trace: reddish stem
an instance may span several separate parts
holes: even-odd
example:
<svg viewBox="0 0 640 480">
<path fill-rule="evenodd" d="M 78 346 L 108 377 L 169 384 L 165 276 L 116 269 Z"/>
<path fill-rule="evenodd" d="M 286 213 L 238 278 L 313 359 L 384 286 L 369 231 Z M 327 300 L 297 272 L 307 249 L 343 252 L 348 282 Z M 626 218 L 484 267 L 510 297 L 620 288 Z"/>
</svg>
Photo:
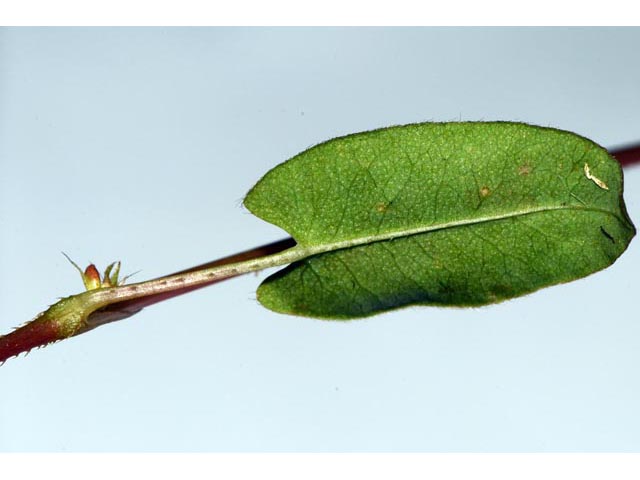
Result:
<svg viewBox="0 0 640 480">
<path fill-rule="evenodd" d="M 29 352 L 32 348 L 43 346 L 61 339 L 58 324 L 54 320 L 48 319 L 36 319 L 6 335 L 0 337 L 0 365 L 9 358 L 17 355 L 23 352 Z"/>
<path fill-rule="evenodd" d="M 62 338 L 57 323 L 53 320 L 46 318 L 38 318 L 6 335 L 0 337 L 0 363 L 11 357 L 23 352 L 27 352 L 32 348 L 42 346 Z M 150 295 L 143 298 L 115 303 L 93 313 L 92 315 L 101 315 L 105 317 L 112 315 L 115 319 L 127 317 L 147 306 L 172 298 L 232 277 L 228 276 L 202 285 L 180 289 L 170 292 Z M 269 244 L 265 245 L 175 273 L 184 273 L 212 267 L 251 259 L 280 252 L 294 246 L 295 242 L 291 237 Z M 629 146 L 611 149 L 610 152 L 624 168 L 640 164 L 640 144 L 629 145 Z M 125 314 L 118 317 L 118 312 L 125 312 Z"/>
<path fill-rule="evenodd" d="M 294 246 L 297 243 L 291 238 L 285 239 L 264 245 L 210 262 L 177 272 L 172 275 L 201 270 L 216 266 L 238 262 L 278 253 Z M 114 303 L 100 310 L 100 312 L 108 311 L 135 310 L 141 309 L 147 306 L 193 291 L 233 277 L 235 276 L 227 276 L 201 285 L 179 289 L 163 293 L 150 295 L 142 298 Z"/>
<path fill-rule="evenodd" d="M 48 317 L 41 316 L 26 324 L 10 333 L 0 337 L 0 364 L 9 358 L 30 350 L 35 347 L 40 347 L 61 339 L 65 338 L 56 321 Z M 136 313 L 145 307 L 189 292 L 233 277 L 229 276 L 197 286 L 184 288 L 164 293 L 150 295 L 143 298 L 113 303 L 92 313 L 90 318 L 96 317 L 110 321 L 126 318 Z M 269 244 L 265 245 L 175 273 L 184 273 L 226 264 L 234 263 L 273 254 L 295 246 L 295 242 L 291 237 Z M 82 330 L 77 333 L 82 333 L 87 330 Z"/>
<path fill-rule="evenodd" d="M 610 150 L 611 155 L 614 156 L 623 167 L 627 167 L 631 166 L 635 164 L 640 164 L 640 143 L 638 144 L 628 145 L 624 147 L 619 147 L 611 149 Z"/>
</svg>

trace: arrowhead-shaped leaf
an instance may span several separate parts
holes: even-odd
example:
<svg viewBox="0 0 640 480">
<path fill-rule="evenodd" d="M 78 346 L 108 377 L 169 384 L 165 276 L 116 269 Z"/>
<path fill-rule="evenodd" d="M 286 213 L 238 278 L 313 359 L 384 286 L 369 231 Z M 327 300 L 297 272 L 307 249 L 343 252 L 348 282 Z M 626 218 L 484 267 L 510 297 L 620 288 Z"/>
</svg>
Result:
<svg viewBox="0 0 640 480">
<path fill-rule="evenodd" d="M 491 123 L 431 123 L 394 127 L 338 138 L 313 147 L 268 172 L 245 198 L 245 206 L 254 214 L 289 231 L 308 256 L 269 277 L 258 289 L 258 299 L 263 305 L 278 312 L 328 318 L 354 318 L 412 304 L 471 306 L 488 304 L 519 296 L 543 287 L 580 278 L 607 267 L 625 250 L 635 231 L 622 202 L 622 169 L 606 150 L 589 140 L 568 132 L 516 123 L 495 122 Z"/>
</svg>

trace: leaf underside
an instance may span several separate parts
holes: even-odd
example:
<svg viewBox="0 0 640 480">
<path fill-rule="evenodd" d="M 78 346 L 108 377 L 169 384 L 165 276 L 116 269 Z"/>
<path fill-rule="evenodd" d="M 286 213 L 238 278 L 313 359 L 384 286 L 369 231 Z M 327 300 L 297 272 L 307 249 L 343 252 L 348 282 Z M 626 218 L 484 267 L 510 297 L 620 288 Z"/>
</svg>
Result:
<svg viewBox="0 0 640 480">
<path fill-rule="evenodd" d="M 258 299 L 264 306 L 279 312 L 324 318 L 356 318 L 407 305 L 479 306 L 517 297 L 543 287 L 580 278 L 609 266 L 625 249 L 636 232 L 624 209 L 621 166 L 601 147 L 587 139 L 565 131 L 507 122 L 473 123 L 474 122 L 417 124 L 377 130 L 338 138 L 313 147 L 268 172 L 248 194 L 244 203 L 252 213 L 288 231 L 309 256 L 268 277 L 258 289 Z"/>
</svg>

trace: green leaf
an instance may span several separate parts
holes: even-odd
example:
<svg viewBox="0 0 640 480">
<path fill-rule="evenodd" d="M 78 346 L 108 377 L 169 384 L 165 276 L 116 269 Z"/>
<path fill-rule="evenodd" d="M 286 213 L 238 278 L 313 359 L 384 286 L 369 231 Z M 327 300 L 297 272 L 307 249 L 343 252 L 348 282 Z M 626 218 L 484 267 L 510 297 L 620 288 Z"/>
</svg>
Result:
<svg viewBox="0 0 640 480">
<path fill-rule="evenodd" d="M 476 306 L 502 301 L 548 286 L 580 278 L 609 266 L 625 250 L 635 231 L 622 202 L 622 169 L 606 150 L 589 140 L 569 132 L 509 122 L 486 123 L 430 123 L 393 127 L 334 139 L 311 148 L 268 172 L 244 199 L 250 212 L 290 232 L 306 256 L 268 278 L 258 289 L 258 300 L 268 308 L 280 312 L 325 318 L 355 318 L 407 305 Z"/>
</svg>

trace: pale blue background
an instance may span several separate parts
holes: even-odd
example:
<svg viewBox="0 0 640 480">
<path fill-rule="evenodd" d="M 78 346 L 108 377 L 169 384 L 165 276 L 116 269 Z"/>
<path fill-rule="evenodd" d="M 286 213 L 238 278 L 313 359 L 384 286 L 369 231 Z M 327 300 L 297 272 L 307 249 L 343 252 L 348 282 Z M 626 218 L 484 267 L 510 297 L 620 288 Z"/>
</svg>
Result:
<svg viewBox="0 0 640 480">
<path fill-rule="evenodd" d="M 0 29 L 0 330 L 4 332 L 34 316 L 57 298 L 82 290 L 79 276 L 59 252 L 65 251 L 79 263 L 123 261 L 125 273 L 142 270 L 135 279 L 151 278 L 284 237 L 282 231 L 248 214 L 240 205 L 244 194 L 267 170 L 309 146 L 335 136 L 395 124 L 429 120 L 516 120 L 573 130 L 609 147 L 640 140 L 640 29 L 67 29 Z M 9 361 L 0 368 L 0 451 L 640 451 L 640 321 L 637 314 L 640 242 L 636 239 L 617 264 L 591 277 L 496 306 L 470 310 L 413 308 L 345 324 L 277 315 L 256 304 L 254 291 L 264 274 L 236 279 L 150 308 L 133 318 Z M 626 170 L 626 198 L 630 216 L 640 222 L 640 168 Z"/>
</svg>

